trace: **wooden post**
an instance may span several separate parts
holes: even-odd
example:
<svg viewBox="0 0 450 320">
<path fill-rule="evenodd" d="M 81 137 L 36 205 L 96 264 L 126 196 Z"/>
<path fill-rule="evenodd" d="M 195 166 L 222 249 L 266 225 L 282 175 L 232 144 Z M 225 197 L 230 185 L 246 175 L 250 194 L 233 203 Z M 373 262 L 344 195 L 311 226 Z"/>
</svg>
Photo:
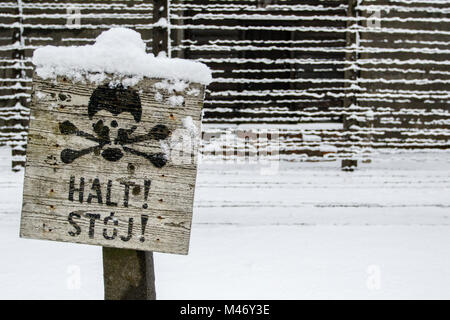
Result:
<svg viewBox="0 0 450 320">
<path fill-rule="evenodd" d="M 104 288 L 105 300 L 156 300 L 154 267 L 153 260 L 153 253 L 141 251 L 124 249 L 120 249 L 103 247 Z"/>
<path fill-rule="evenodd" d="M 105 300 L 156 300 L 154 263 L 153 258 L 153 252 L 149 251 L 148 252 L 133 250 L 103 247 L 104 292 L 105 294 Z M 156 57 L 161 51 L 165 51 L 169 57 L 168 46 L 168 28 L 163 26 L 153 27 L 153 35 L 152 39 L 153 47 L 153 53 Z M 162 18 L 168 19 L 168 0 L 155 0 L 153 3 L 153 23 L 157 23 Z"/>
</svg>

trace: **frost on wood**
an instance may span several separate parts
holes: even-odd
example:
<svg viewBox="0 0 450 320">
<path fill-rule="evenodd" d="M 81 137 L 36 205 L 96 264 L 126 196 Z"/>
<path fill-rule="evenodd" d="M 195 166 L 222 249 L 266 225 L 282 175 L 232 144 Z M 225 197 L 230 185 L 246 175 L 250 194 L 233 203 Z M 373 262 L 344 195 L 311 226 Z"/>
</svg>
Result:
<svg viewBox="0 0 450 320">
<path fill-rule="evenodd" d="M 114 28 L 100 34 L 93 45 L 65 47 L 46 46 L 35 51 L 32 60 L 36 68 L 37 75 L 43 79 L 54 79 L 58 76 L 64 76 L 75 82 L 82 81 L 86 78 L 91 82 L 100 83 L 104 81 L 109 73 L 125 85 L 134 85 L 144 77 L 151 78 L 160 78 L 174 80 L 181 80 L 203 84 L 208 84 L 212 81 L 211 73 L 208 67 L 202 63 L 180 59 L 169 59 L 162 56 L 156 57 L 152 54 L 146 53 L 146 46 L 139 33 L 127 28 Z"/>
</svg>

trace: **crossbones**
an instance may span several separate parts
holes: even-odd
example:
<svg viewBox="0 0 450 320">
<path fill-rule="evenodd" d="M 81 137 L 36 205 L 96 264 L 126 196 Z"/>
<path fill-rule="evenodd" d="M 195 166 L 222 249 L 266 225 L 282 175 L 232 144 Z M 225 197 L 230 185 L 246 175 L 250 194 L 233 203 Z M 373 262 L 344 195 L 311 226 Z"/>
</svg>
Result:
<svg viewBox="0 0 450 320">
<path fill-rule="evenodd" d="M 102 120 L 98 120 L 93 126 L 94 134 L 87 133 L 78 129 L 72 122 L 67 120 L 59 124 L 59 129 L 62 135 L 75 135 L 97 143 L 97 145 L 80 150 L 75 150 L 67 148 L 61 151 L 61 160 L 65 163 L 69 164 L 80 157 L 95 152 L 99 152 L 106 146 L 111 145 L 102 151 L 101 156 L 108 161 L 115 162 L 120 160 L 124 155 L 122 151 L 139 156 L 143 157 L 148 160 L 156 167 L 161 168 L 167 163 L 167 156 L 163 153 L 146 153 L 129 147 L 129 145 L 150 140 L 164 140 L 169 136 L 170 132 L 166 126 L 162 125 L 156 125 L 146 134 L 135 136 L 131 136 L 137 127 L 133 126 L 129 129 L 119 128 L 115 139 L 111 139 L 110 134 L 110 129 Z M 140 122 L 142 111 L 141 103 L 139 96 L 135 90 L 125 89 L 121 86 L 112 87 L 108 86 L 101 86 L 94 90 L 89 102 L 88 109 L 88 114 L 91 121 L 95 114 L 101 110 L 106 110 L 116 116 L 123 112 L 129 112 L 133 115 L 135 122 Z M 117 120 L 112 120 L 110 126 L 117 129 L 118 125 Z"/>
</svg>

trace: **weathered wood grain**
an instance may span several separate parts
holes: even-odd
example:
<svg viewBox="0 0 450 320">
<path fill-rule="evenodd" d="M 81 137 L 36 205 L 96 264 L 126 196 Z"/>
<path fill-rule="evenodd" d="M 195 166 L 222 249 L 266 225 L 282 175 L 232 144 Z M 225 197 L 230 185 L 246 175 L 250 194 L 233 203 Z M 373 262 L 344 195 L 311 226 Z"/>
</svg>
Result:
<svg viewBox="0 0 450 320">
<path fill-rule="evenodd" d="M 169 92 L 156 88 L 157 79 L 144 79 L 127 91 L 139 95 L 142 115 L 138 121 L 129 109 L 118 114 L 111 109 L 103 108 L 90 116 L 88 109 L 91 97 L 98 86 L 94 84 L 73 83 L 63 78 L 58 78 L 56 82 L 45 81 L 35 77 L 33 83 L 33 94 L 25 173 L 21 230 L 21 237 L 98 245 L 110 247 L 183 254 L 188 252 L 197 165 L 195 133 L 183 126 L 183 119 L 191 117 L 195 125 L 199 127 L 205 87 L 193 83 L 183 92 Z M 166 153 L 167 163 L 161 167 L 151 162 L 146 154 Z M 155 135 L 131 142 L 134 137 L 144 137 L 158 126 L 163 126 L 170 133 L 168 137 Z M 177 106 L 171 106 L 167 99 L 174 94 L 184 97 L 184 104 Z M 94 127 L 101 120 L 108 131 L 106 135 Z M 194 148 L 186 150 L 186 144 L 176 143 L 176 137 L 185 139 Z M 108 147 L 114 155 L 121 154 L 121 159 L 109 158 L 104 153 Z M 72 154 L 85 149 L 87 154 L 77 157 Z M 119 130 L 133 128 L 133 132 L 125 134 Z M 133 95 L 127 100 L 116 100 L 126 105 Z M 73 150 L 69 158 L 66 148 Z M 110 103 L 107 97 L 103 103 Z M 116 91 L 115 96 L 123 97 Z"/>
</svg>

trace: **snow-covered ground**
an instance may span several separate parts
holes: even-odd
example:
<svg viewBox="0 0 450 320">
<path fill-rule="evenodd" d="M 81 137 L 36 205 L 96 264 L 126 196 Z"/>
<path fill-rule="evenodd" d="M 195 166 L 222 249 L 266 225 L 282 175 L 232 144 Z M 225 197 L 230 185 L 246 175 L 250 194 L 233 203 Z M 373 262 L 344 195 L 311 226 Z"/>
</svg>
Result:
<svg viewBox="0 0 450 320">
<path fill-rule="evenodd" d="M 448 153 L 414 154 L 397 154 L 391 159 L 380 157 L 372 163 L 363 165 L 354 173 L 341 172 L 337 163 L 281 163 L 275 175 L 262 175 L 258 166 L 202 164 L 199 171 L 190 254 L 186 256 L 155 254 L 158 299 L 229 299 L 372 298 L 450 298 L 450 259 L 448 255 L 450 247 L 450 158 Z M 22 239 L 18 238 L 20 213 L 22 174 L 10 173 L 9 150 L 4 148 L 0 152 L 0 238 L 2 257 L 0 264 L 0 299 L 16 298 L 59 299 L 101 299 L 103 295 L 101 252 L 99 247 Z"/>
</svg>

